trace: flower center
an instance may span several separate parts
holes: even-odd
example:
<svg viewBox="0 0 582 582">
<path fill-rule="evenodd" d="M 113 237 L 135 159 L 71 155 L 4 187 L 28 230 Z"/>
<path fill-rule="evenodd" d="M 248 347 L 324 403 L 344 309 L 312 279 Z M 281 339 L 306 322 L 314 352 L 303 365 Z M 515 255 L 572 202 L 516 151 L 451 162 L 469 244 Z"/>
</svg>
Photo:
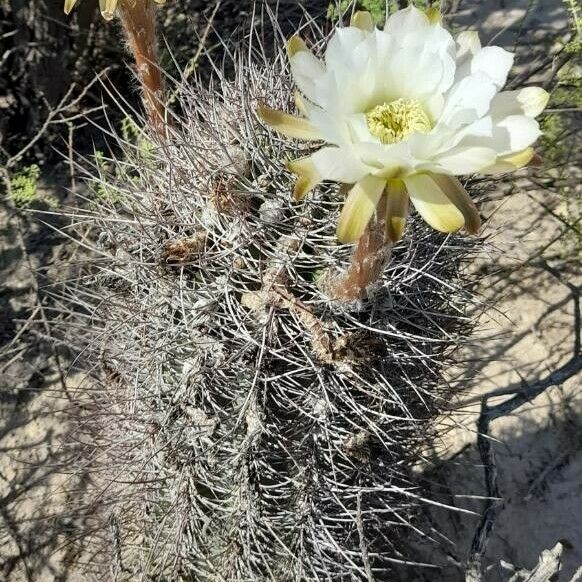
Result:
<svg viewBox="0 0 582 582">
<path fill-rule="evenodd" d="M 430 120 L 418 100 L 401 98 L 391 102 L 378 105 L 366 113 L 367 125 L 372 135 L 379 138 L 383 144 L 390 144 L 402 141 L 412 132 L 427 133 L 432 129 Z"/>
</svg>

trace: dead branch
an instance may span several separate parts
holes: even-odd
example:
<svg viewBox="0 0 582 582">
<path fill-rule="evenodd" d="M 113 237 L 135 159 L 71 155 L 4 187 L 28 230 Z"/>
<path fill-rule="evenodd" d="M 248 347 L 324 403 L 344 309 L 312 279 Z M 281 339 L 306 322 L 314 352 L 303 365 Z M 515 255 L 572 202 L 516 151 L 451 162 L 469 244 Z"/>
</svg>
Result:
<svg viewBox="0 0 582 582">
<path fill-rule="evenodd" d="M 543 550 L 536 566 L 531 572 L 523 570 L 517 571 L 507 582 L 547 582 L 556 581 L 561 567 L 561 557 L 566 546 L 563 542 L 559 542 L 550 550 Z"/>
</svg>

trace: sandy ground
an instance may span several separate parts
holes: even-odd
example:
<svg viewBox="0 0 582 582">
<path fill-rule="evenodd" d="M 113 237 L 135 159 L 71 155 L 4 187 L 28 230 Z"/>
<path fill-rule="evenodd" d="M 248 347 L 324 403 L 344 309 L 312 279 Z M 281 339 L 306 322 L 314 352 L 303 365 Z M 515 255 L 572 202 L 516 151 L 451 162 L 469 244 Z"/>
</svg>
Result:
<svg viewBox="0 0 582 582">
<path fill-rule="evenodd" d="M 501 201 L 483 205 L 483 215 L 490 217 L 485 227 L 494 250 L 474 267 L 485 276 L 479 288 L 483 303 L 489 306 L 470 347 L 466 350 L 462 373 L 453 379 L 462 389 L 450 415 L 442 419 L 442 437 L 421 469 L 429 483 L 434 497 L 444 503 L 478 513 L 474 517 L 441 509 L 426 510 L 423 525 L 435 541 L 421 545 L 421 554 L 427 562 L 441 565 L 441 571 L 418 571 L 415 580 L 462 581 L 464 566 L 485 502 L 477 497 L 487 495 L 476 439 L 481 396 L 502 389 L 526 387 L 542 379 L 574 356 L 574 301 L 568 285 L 581 285 L 580 249 L 571 246 L 561 234 L 564 225 L 540 205 L 544 204 L 557 215 L 565 212 L 564 200 L 534 187 L 524 178 L 514 181 L 512 194 Z M 499 512 L 483 559 L 487 582 L 508 581 L 515 569 L 533 570 L 542 551 L 563 540 L 566 544 L 559 580 L 573 580 L 582 563 L 582 401 L 579 375 L 547 391 L 512 414 L 493 422 L 490 430 L 500 486 Z M 473 20 L 482 22 L 482 36 L 509 47 L 513 45 L 516 30 L 525 25 L 532 40 L 565 28 L 564 5 L 550 1 L 538 2 L 524 24 L 525 2 L 485 2 L 460 12 L 459 25 L 470 26 Z M 572 184 L 579 184 L 579 169 L 572 168 Z M 558 272 L 551 274 L 540 262 L 541 258 Z M 489 399 L 491 406 L 505 400 L 507 396 Z"/>
<path fill-rule="evenodd" d="M 479 288 L 483 303 L 489 307 L 480 322 L 479 331 L 464 355 L 463 372 L 454 379 L 462 389 L 450 415 L 442 419 L 442 437 L 435 446 L 429 463 L 422 468 L 437 499 L 454 506 L 482 513 L 484 502 L 473 497 L 488 495 L 476 445 L 477 423 L 482 395 L 510 388 L 527 388 L 570 360 L 574 354 L 574 299 L 569 285 L 581 285 L 580 249 L 563 235 L 564 225 L 546 209 L 557 215 L 568 215 L 564 199 L 533 187 L 529 180 L 516 178 L 510 196 L 482 207 L 493 251 L 474 267 L 485 276 Z M 580 390 L 581 374 L 551 388 L 510 415 L 492 422 L 490 434 L 499 474 L 500 508 L 483 561 L 486 567 L 485 579 L 491 582 L 510 580 L 514 568 L 534 569 L 541 552 L 564 540 L 566 548 L 559 580 L 573 580 L 582 563 L 582 394 Z M 464 579 L 462 571 L 479 519 L 445 510 L 427 511 L 425 524 L 439 544 L 427 543 L 423 548 L 426 561 L 439 564 L 444 568 L 436 575 L 430 571 L 418 575 L 418 579 L 455 581 Z M 501 2 L 484 2 L 476 9 L 464 11 L 459 21 L 468 26 L 474 17 L 483 22 L 483 35 L 509 47 L 513 44 L 512 32 L 522 25 L 526 2 L 507 2 L 504 10 Z M 527 20 L 533 38 L 562 28 L 565 24 L 564 6 L 559 2 L 538 2 Z M 580 168 L 571 168 L 571 184 L 580 189 Z M 504 401 L 507 395 L 488 400 L 491 405 Z M 556 271 L 549 273 L 544 263 Z"/>
<path fill-rule="evenodd" d="M 64 445 L 67 428 L 64 411 L 69 409 L 79 378 L 66 372 L 65 361 L 43 335 L 47 328 L 37 324 L 42 315 L 36 289 L 44 283 L 44 265 L 50 265 L 62 248 L 50 228 L 25 217 L 19 221 L 9 206 L 0 205 L 0 278 L 2 282 L 0 299 L 0 581 L 24 580 L 38 582 L 76 579 L 70 576 L 75 554 L 75 534 L 80 524 L 73 509 L 82 495 L 84 485 L 82 475 L 71 478 L 67 474 L 74 464 L 74 446 Z M 37 323 L 29 326 L 31 314 Z"/>
<path fill-rule="evenodd" d="M 524 180 L 510 197 L 484 206 L 484 214 L 491 217 L 486 226 L 496 250 L 474 267 L 484 276 L 481 291 L 484 304 L 493 305 L 482 318 L 479 333 L 466 353 L 463 373 L 452 379 L 464 387 L 451 415 L 442 419 L 443 436 L 431 452 L 433 465 L 419 468 L 431 484 L 435 497 L 456 506 L 480 512 L 484 502 L 470 497 L 484 495 L 483 477 L 475 447 L 478 398 L 489 391 L 537 381 L 570 358 L 573 346 L 573 303 L 566 282 L 580 285 L 580 276 L 571 265 L 562 269 L 571 250 L 559 240 L 543 251 L 550 265 L 558 265 L 562 282 L 539 266 L 532 257 L 558 234 L 562 225 L 539 206 L 541 200 L 559 211 L 561 201 L 531 190 Z M 35 304 L 34 279 L 19 249 L 16 224 L 9 211 L 0 212 L 0 272 L 3 287 L 0 335 L 5 357 L 0 360 L 0 579 L 8 581 L 83 580 L 71 568 L 76 556 L 75 533 L 80 525 L 71 511 L 85 485 L 62 474 L 62 467 L 74 461 L 74 451 L 63 449 L 60 439 L 66 430 L 61 411 L 69 405 L 62 382 L 72 394 L 79 379 L 60 375 L 54 350 L 40 339 L 36 343 L 26 331 L 16 343 L 12 340 Z M 564 539 L 568 544 L 560 580 L 569 581 L 582 562 L 582 400 L 579 377 L 552 388 L 513 415 L 493 422 L 492 429 L 503 502 L 485 556 L 488 582 L 507 581 L 511 576 L 510 566 L 532 569 L 541 551 Z M 439 544 L 428 543 L 420 548 L 427 559 L 442 566 L 440 572 L 419 570 L 414 578 L 438 582 L 463 580 L 462 567 L 479 518 L 433 509 L 423 517 Z M 461 9 L 457 24 L 461 29 L 478 23 L 485 39 L 501 33 L 495 42 L 510 46 L 521 25 L 528 1 L 490 0 Z M 552 31 L 566 29 L 566 13 L 558 0 L 540 0 L 526 23 L 534 40 Z M 33 249 L 31 265 L 34 270 L 51 261 L 55 251 L 50 244 L 38 245 L 49 235 L 38 226 L 27 226 L 26 245 Z"/>
<path fill-rule="evenodd" d="M 574 346 L 574 305 L 570 288 L 535 263 L 537 251 L 552 240 L 559 231 L 559 223 L 531 201 L 532 192 L 519 191 L 498 205 L 486 228 L 497 231 L 492 240 L 498 250 L 478 268 L 498 271 L 486 276 L 481 287 L 483 301 L 493 305 L 482 318 L 479 332 L 464 355 L 463 373 L 454 380 L 464 387 L 453 406 L 453 413 L 441 419 L 442 435 L 421 471 L 430 482 L 434 497 L 443 503 L 481 513 L 484 501 L 470 497 L 487 495 L 479 456 L 476 447 L 477 421 L 480 410 L 480 396 L 503 389 L 525 387 L 543 378 L 572 358 Z M 509 565 L 530 570 L 535 566 L 541 553 L 563 539 L 570 546 L 565 553 L 560 580 L 570 580 L 582 563 L 582 431 L 582 395 L 579 389 L 582 376 L 578 374 L 561 385 L 550 388 L 513 414 L 493 421 L 490 433 L 499 474 L 501 506 L 483 561 L 489 568 L 486 580 L 493 582 L 511 578 Z M 439 545 L 427 543 L 423 548 L 425 560 L 442 565 L 444 569 L 435 579 L 432 573 L 418 579 L 452 581 L 463 580 L 461 566 L 466 558 L 479 518 L 440 510 L 428 511 L 424 525 L 432 528 Z M 582 273 L 566 268 L 559 273 L 563 282 L 580 285 Z M 488 400 L 491 406 L 505 400 L 507 395 Z M 549 247 L 553 251 L 564 251 L 561 243 Z"/>
</svg>

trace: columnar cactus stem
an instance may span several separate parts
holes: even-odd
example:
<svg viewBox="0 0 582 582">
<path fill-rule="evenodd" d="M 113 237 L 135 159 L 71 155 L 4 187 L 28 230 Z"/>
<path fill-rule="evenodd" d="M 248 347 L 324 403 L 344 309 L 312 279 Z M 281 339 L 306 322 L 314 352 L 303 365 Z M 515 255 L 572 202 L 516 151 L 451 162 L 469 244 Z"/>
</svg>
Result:
<svg viewBox="0 0 582 582">
<path fill-rule="evenodd" d="M 305 158 L 305 146 L 294 140 L 282 140 L 258 120 L 252 105 L 266 95 L 278 110 L 288 105 L 290 80 L 281 51 L 267 60 L 260 45 L 233 50 L 233 79 L 218 75 L 208 84 L 195 77 L 179 86 L 180 137 L 171 135 L 147 156 L 118 138 L 124 161 L 102 171 L 95 185 L 95 204 L 80 206 L 78 223 L 80 242 L 85 245 L 88 220 L 96 242 L 87 270 L 63 287 L 63 325 L 70 342 L 94 369 L 99 386 L 90 390 L 91 405 L 82 411 L 77 425 L 86 448 L 88 471 L 96 474 L 96 521 L 104 526 L 92 528 L 90 577 L 109 580 L 112 561 L 127 579 L 276 582 L 361 579 L 371 571 L 377 581 L 399 579 L 394 564 L 415 559 L 404 543 L 422 499 L 413 466 L 435 434 L 435 419 L 452 393 L 443 376 L 453 351 L 467 334 L 470 321 L 463 313 L 470 301 L 462 276 L 463 261 L 475 247 L 473 239 L 451 235 L 451 245 L 412 214 L 393 260 L 382 270 L 390 248 L 387 240 L 399 240 L 406 215 L 398 183 L 378 193 L 376 210 L 350 258 L 350 247 L 335 242 L 340 195 L 329 181 L 320 182 L 315 203 L 296 205 L 288 198 L 295 179 L 280 161 Z M 351 261 L 346 274 L 330 281 L 330 271 Z M 377 279 L 376 292 L 360 299 Z M 151 58 L 141 52 L 141 63 L 149 66 Z M 341 299 L 330 301 L 330 286 Z"/>
<path fill-rule="evenodd" d="M 127 36 L 131 51 L 135 60 L 138 74 L 142 87 L 144 104 L 149 122 L 156 132 L 161 136 L 165 136 L 165 120 L 164 87 L 159 61 L 155 20 L 155 8 L 152 0 L 143 0 L 132 5 L 128 2 L 120 3 L 119 8 L 120 18 Z"/>
<path fill-rule="evenodd" d="M 331 290 L 332 297 L 336 299 L 349 300 L 356 300 L 361 298 L 367 288 L 376 281 L 382 272 L 384 266 L 390 255 L 391 245 L 390 241 L 386 234 L 385 220 L 386 222 L 385 212 L 386 204 L 380 203 L 377 208 L 375 214 L 357 244 L 352 255 L 350 263 L 346 272 L 334 281 Z"/>
</svg>

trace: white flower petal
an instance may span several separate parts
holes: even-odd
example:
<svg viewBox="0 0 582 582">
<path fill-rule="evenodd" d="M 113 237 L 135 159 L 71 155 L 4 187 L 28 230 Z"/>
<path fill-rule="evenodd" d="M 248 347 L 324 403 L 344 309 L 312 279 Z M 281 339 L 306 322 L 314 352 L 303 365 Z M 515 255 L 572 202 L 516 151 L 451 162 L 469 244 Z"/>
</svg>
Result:
<svg viewBox="0 0 582 582">
<path fill-rule="evenodd" d="M 289 60 L 293 77 L 300 91 L 310 100 L 316 102 L 315 82 L 325 73 L 325 68 L 322 62 L 318 59 L 308 50 L 299 50 L 291 55 L 291 49 Z M 294 47 L 293 51 L 299 48 Z"/>
<path fill-rule="evenodd" d="M 335 113 L 317 106 L 315 106 L 310 103 L 304 102 L 303 104 L 306 110 L 306 114 L 310 122 L 327 142 L 338 145 L 347 144 L 351 143 L 349 131 L 343 114 Z"/>
<path fill-rule="evenodd" d="M 424 108 L 430 119 L 436 122 L 439 119 L 444 106 L 444 96 L 439 93 L 435 93 L 435 94 L 427 96 L 423 98 L 423 102 Z"/>
<path fill-rule="evenodd" d="M 355 27 L 347 27 L 337 29 L 329 41 L 325 54 L 325 61 L 328 69 L 344 69 L 348 66 L 356 64 L 353 62 L 359 56 L 356 50 L 368 34 L 367 32 Z"/>
<path fill-rule="evenodd" d="M 409 38 L 413 35 L 421 34 L 429 28 L 430 22 L 425 13 L 411 5 L 408 8 L 397 11 L 388 17 L 385 24 L 384 31 L 396 37 L 403 38 Z"/>
<path fill-rule="evenodd" d="M 363 112 L 358 114 L 353 114 L 345 117 L 345 122 L 348 129 L 349 136 L 351 143 L 356 144 L 363 142 L 369 142 L 377 144 L 381 143 L 379 138 L 371 134 L 367 122 L 366 116 Z"/>
<path fill-rule="evenodd" d="M 494 126 L 492 141 L 493 146 L 497 154 L 507 154 L 520 151 L 533 144 L 541 134 L 539 124 L 535 119 L 522 115 L 510 115 L 502 120 Z"/>
<path fill-rule="evenodd" d="M 398 11 L 388 18 L 384 31 L 378 35 L 378 39 L 384 38 L 383 44 L 390 44 L 377 53 L 382 56 L 377 60 L 378 76 L 384 80 L 384 92 L 387 101 L 401 97 L 416 98 L 427 98 L 445 92 L 451 85 L 454 78 L 455 64 L 454 60 L 455 44 L 451 35 L 439 24 L 432 24 L 424 12 L 412 7 Z"/>
<path fill-rule="evenodd" d="M 491 138 L 493 134 L 493 123 L 491 117 L 487 116 L 477 120 L 459 129 L 451 128 L 444 125 L 438 126 L 437 130 L 428 135 L 417 134 L 411 137 L 409 141 L 410 145 L 410 150 L 413 156 L 418 159 L 430 159 L 455 147 L 462 146 L 485 145 L 480 138 Z"/>
<path fill-rule="evenodd" d="M 451 127 L 457 127 L 461 125 L 471 123 L 485 115 L 488 111 L 492 100 L 497 91 L 496 87 L 492 80 L 484 72 L 476 72 L 476 73 L 463 78 L 450 89 L 445 98 L 445 102 L 441 116 L 438 123 Z"/>
<path fill-rule="evenodd" d="M 475 31 L 463 31 L 456 37 L 457 49 L 457 60 L 465 58 L 470 58 L 481 50 L 481 44 L 478 33 Z"/>
<path fill-rule="evenodd" d="M 324 180 L 329 180 L 348 183 L 355 183 L 369 173 L 369 168 L 364 165 L 356 156 L 353 148 L 347 146 L 345 147 L 323 147 L 312 155 L 311 158 L 318 172 Z"/>
<path fill-rule="evenodd" d="M 463 215 L 459 210 L 449 199 L 434 180 L 428 174 L 416 174 L 403 179 L 412 202 L 415 208 L 426 222 L 432 227 L 441 232 L 449 233 L 460 229 L 464 224 L 464 219 Z"/>
<path fill-rule="evenodd" d="M 394 178 L 403 173 L 407 173 L 413 168 L 417 162 L 410 154 L 409 142 L 400 142 L 393 144 L 387 145 L 376 143 L 368 143 L 363 142 L 354 145 L 354 149 L 359 158 L 366 166 L 373 175 L 387 179 Z"/>
<path fill-rule="evenodd" d="M 514 154 L 498 157 L 495 164 L 480 171 L 480 173 L 487 174 L 493 174 L 491 175 L 513 172 L 525 166 L 531 162 L 535 155 L 534 149 L 530 147 Z"/>
<path fill-rule="evenodd" d="M 373 63 L 369 61 L 360 66 L 353 66 L 341 69 L 330 69 L 315 83 L 316 101 L 318 105 L 335 114 L 343 114 L 360 113 L 367 110 L 370 103 L 374 101 L 374 95 L 376 91 L 376 73 Z"/>
<path fill-rule="evenodd" d="M 372 176 L 366 176 L 352 187 L 349 193 L 344 205 L 337 227 L 337 235 L 339 240 L 344 243 L 355 242 L 360 238 L 374 213 L 385 188 L 386 181 Z"/>
<path fill-rule="evenodd" d="M 429 99 L 445 92 L 451 85 L 454 79 L 455 63 L 451 56 L 447 54 L 437 54 L 428 44 L 422 47 L 403 48 L 395 52 L 386 64 L 387 75 L 385 85 L 386 94 L 392 93 L 393 98 L 415 98 L 421 100 Z"/>
<path fill-rule="evenodd" d="M 471 62 L 474 55 L 481 50 L 481 44 L 478 33 L 473 31 L 464 31 L 459 34 L 456 39 L 457 46 L 456 55 L 456 61 L 455 82 L 457 83 L 465 77 L 471 74 Z"/>
<path fill-rule="evenodd" d="M 494 97 L 491 103 L 491 114 L 494 118 L 499 119 L 512 115 L 525 115 L 533 118 L 540 114 L 545 108 L 549 100 L 550 96 L 545 90 L 540 87 L 527 87 L 521 90 L 501 92 Z"/>
<path fill-rule="evenodd" d="M 474 55 L 471 61 L 471 75 L 479 72 L 483 72 L 496 84 L 497 88 L 501 88 L 505 83 L 510 70 L 513 64 L 514 58 L 514 54 L 505 50 L 500 47 L 492 46 L 488 46 L 483 48 Z"/>
<path fill-rule="evenodd" d="M 432 166 L 435 172 L 441 171 L 443 173 L 454 175 L 465 175 L 475 173 L 493 164 L 496 159 L 496 152 L 491 148 L 475 146 L 473 147 L 467 147 L 459 146 L 448 151 L 436 157 L 433 162 Z"/>
</svg>

